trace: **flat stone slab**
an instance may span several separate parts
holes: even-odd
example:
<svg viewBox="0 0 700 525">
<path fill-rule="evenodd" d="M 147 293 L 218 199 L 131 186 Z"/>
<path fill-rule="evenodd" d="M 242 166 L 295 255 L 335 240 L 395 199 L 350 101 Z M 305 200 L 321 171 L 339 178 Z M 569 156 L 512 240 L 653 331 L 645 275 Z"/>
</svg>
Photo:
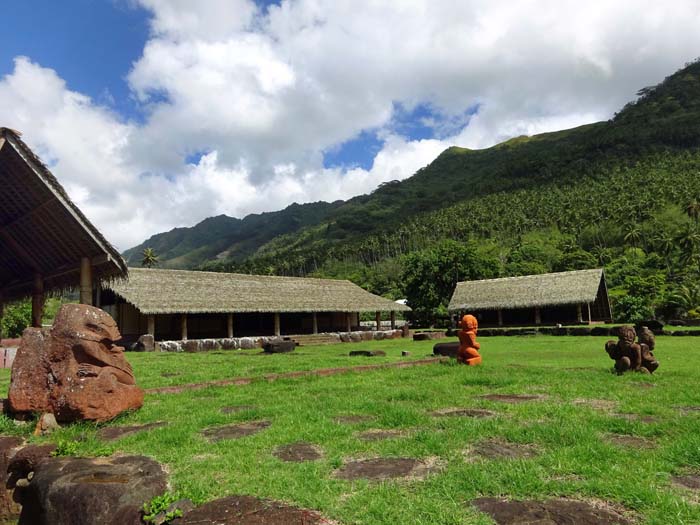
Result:
<svg viewBox="0 0 700 525">
<path fill-rule="evenodd" d="M 354 356 L 375 357 L 379 357 L 386 356 L 386 352 L 379 350 L 354 350 L 349 353 L 349 356 L 353 357 Z"/>
<path fill-rule="evenodd" d="M 258 433 L 270 426 L 271 422 L 267 420 L 260 420 L 215 427 L 206 429 L 201 432 L 203 436 L 212 442 L 216 442 L 229 439 L 237 439 Z"/>
<path fill-rule="evenodd" d="M 346 415 L 342 416 L 338 416 L 334 418 L 334 422 L 341 424 L 354 424 L 368 422 L 376 420 L 376 417 L 367 415 Z"/>
<path fill-rule="evenodd" d="M 467 450 L 465 454 L 467 458 L 477 457 L 487 459 L 517 459 L 530 458 L 538 455 L 539 451 L 535 445 L 513 443 L 505 441 L 493 439 L 494 440 L 486 440 L 476 443 Z"/>
<path fill-rule="evenodd" d="M 633 521 L 628 518 L 619 510 L 612 506 L 601 502 L 596 504 L 590 502 L 567 499 L 552 499 L 545 501 L 526 500 L 518 501 L 510 501 L 499 498 L 480 498 L 471 502 L 476 508 L 490 516 L 499 525 L 632 525 Z"/>
<path fill-rule="evenodd" d="M 246 411 L 256 410 L 258 407 L 251 405 L 238 405 L 234 406 L 225 406 L 220 409 L 221 414 L 232 414 L 241 412 Z"/>
<path fill-rule="evenodd" d="M 393 439 L 401 437 L 405 435 L 405 433 L 399 430 L 391 429 L 371 429 L 359 433 L 357 436 L 360 440 L 371 442 L 372 441 L 379 441 L 389 439 Z"/>
<path fill-rule="evenodd" d="M 319 512 L 299 508 L 280 502 L 248 496 L 230 496 L 209 502 L 187 513 L 183 517 L 173 521 L 173 524 L 182 525 L 201 525 L 205 524 L 228 525 L 331 525 L 336 522 L 324 518 Z"/>
<path fill-rule="evenodd" d="M 434 461 L 423 461 L 412 458 L 374 458 L 348 461 L 341 467 L 335 471 L 335 477 L 341 479 L 350 480 L 359 479 L 380 480 L 402 478 L 421 478 L 438 469 Z"/>
<path fill-rule="evenodd" d="M 607 439 L 614 444 L 620 447 L 631 449 L 638 448 L 653 448 L 655 445 L 653 441 L 647 438 L 637 436 L 620 434 L 607 434 Z"/>
<path fill-rule="evenodd" d="M 454 408 L 447 408 L 435 410 L 428 413 L 433 417 L 459 417 L 482 418 L 492 417 L 497 415 L 496 412 L 484 409 L 468 408 L 462 408 L 456 407 Z"/>
<path fill-rule="evenodd" d="M 168 422 L 155 422 L 146 424 L 127 426 L 104 427 L 97 432 L 97 437 L 106 441 L 113 441 L 129 435 L 144 431 L 167 426 Z"/>
<path fill-rule="evenodd" d="M 543 396 L 539 395 L 511 394 L 488 394 L 479 396 L 480 398 L 495 401 L 514 404 L 519 403 L 535 400 L 543 399 Z"/>
<path fill-rule="evenodd" d="M 689 489 L 696 491 L 700 491 L 700 475 L 694 474 L 689 474 L 687 475 L 682 475 L 672 476 L 671 480 L 675 484 L 684 488 Z"/>
<path fill-rule="evenodd" d="M 306 442 L 299 442 L 278 447 L 272 454 L 282 461 L 291 462 L 298 462 L 315 461 L 323 458 L 323 452 L 320 447 Z"/>
<path fill-rule="evenodd" d="M 700 406 L 677 406 L 673 408 L 675 408 L 685 414 L 689 414 L 696 413 L 700 412 Z"/>
<path fill-rule="evenodd" d="M 620 418 L 630 421 L 634 421 L 646 423 L 656 423 L 660 421 L 660 417 L 649 415 L 643 415 L 632 413 L 617 413 L 613 416 Z"/>
<path fill-rule="evenodd" d="M 653 383 L 647 382 L 635 382 L 631 384 L 639 388 L 643 388 L 646 389 L 651 388 L 655 388 L 657 385 Z"/>
<path fill-rule="evenodd" d="M 26 488 L 15 492 L 23 506 L 19 523 L 37 525 L 120 525 L 140 523 L 142 505 L 154 497 L 162 494 L 167 488 L 166 474 L 160 465 L 151 458 L 140 456 L 123 456 L 106 458 L 86 458 L 54 457 L 39 464 Z"/>
<path fill-rule="evenodd" d="M 601 399 L 597 399 L 579 398 L 573 400 L 572 404 L 579 406 L 587 406 L 594 409 L 598 410 L 609 411 L 614 409 L 618 407 L 618 402 L 613 400 Z"/>
</svg>

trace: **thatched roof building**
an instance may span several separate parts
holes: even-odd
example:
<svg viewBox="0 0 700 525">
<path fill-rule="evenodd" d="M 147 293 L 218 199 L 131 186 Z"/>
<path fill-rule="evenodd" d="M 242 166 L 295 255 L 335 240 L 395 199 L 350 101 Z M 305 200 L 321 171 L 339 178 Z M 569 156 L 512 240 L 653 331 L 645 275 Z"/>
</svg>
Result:
<svg viewBox="0 0 700 525">
<path fill-rule="evenodd" d="M 32 295 L 38 298 L 42 293 L 81 286 L 82 302 L 91 302 L 92 283 L 127 276 L 126 264 L 120 255 L 90 222 L 70 199 L 63 188 L 49 170 L 21 139 L 19 133 L 6 128 L 0 128 L 0 303 Z"/>
<path fill-rule="evenodd" d="M 130 268 L 128 281 L 115 282 L 108 285 L 103 295 L 103 302 L 122 303 L 127 307 L 127 312 L 122 312 L 121 318 L 129 315 L 128 308 L 132 308 L 141 316 L 161 319 L 188 316 L 192 320 L 196 317 L 213 319 L 212 314 L 235 314 L 238 320 L 260 321 L 261 316 L 270 316 L 263 324 L 271 331 L 273 318 L 275 334 L 280 332 L 280 315 L 286 314 L 287 323 L 282 322 L 282 330 L 292 334 L 294 330 L 311 331 L 315 325 L 311 319 L 317 319 L 315 314 L 326 313 L 335 319 L 328 319 L 328 327 L 340 325 L 345 328 L 348 323 L 346 313 L 355 315 L 359 312 L 395 312 L 411 310 L 406 306 L 372 294 L 347 280 L 305 278 L 157 269 Z M 133 330 L 146 332 L 138 319 L 133 327 L 124 326 L 121 332 L 128 334 Z M 146 328 L 150 334 L 152 327 L 155 331 L 178 332 L 165 323 L 161 331 L 154 325 Z M 255 326 L 249 326 L 247 331 L 255 331 Z M 354 318 L 350 323 L 358 324 L 358 320 Z M 115 296 L 110 300 L 108 292 Z"/>
<path fill-rule="evenodd" d="M 521 322 L 514 319 L 514 323 L 508 323 L 500 319 L 504 312 L 533 311 L 533 318 L 528 321 L 538 324 L 545 309 L 549 322 L 583 321 L 582 315 L 585 305 L 586 321 L 607 321 L 612 319 L 603 269 L 584 270 L 461 282 L 457 284 L 449 305 L 449 311 L 480 312 L 497 312 L 501 324 L 513 324 Z M 520 318 L 523 323 L 527 323 L 528 319 L 521 316 L 510 316 Z M 563 314 L 556 320 L 556 312 Z"/>
</svg>

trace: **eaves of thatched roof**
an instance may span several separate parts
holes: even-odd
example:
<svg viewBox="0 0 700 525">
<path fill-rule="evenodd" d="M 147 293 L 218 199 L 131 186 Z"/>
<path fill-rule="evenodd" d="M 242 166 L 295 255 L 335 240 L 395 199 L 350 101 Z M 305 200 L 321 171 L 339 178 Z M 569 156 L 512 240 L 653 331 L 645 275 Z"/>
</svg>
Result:
<svg viewBox="0 0 700 525">
<path fill-rule="evenodd" d="M 604 273 L 602 269 L 573 271 L 483 280 L 458 282 L 449 305 L 449 311 L 468 310 L 485 310 L 525 308 L 591 303 L 595 301 Z"/>
<path fill-rule="evenodd" d="M 130 268 L 128 281 L 114 282 L 107 286 L 113 292 L 135 307 L 143 314 L 268 312 L 344 312 L 407 311 L 411 309 L 406 306 L 373 294 L 346 280 L 251 275 L 226 273 L 156 269 Z"/>
<path fill-rule="evenodd" d="M 81 258 L 86 257 L 91 260 L 94 278 L 104 281 L 127 276 L 127 266 L 120 254 L 100 233 L 70 199 L 63 188 L 50 171 L 22 140 L 18 132 L 0 126 L 0 292 L 4 300 L 18 299 L 31 293 L 34 276 L 38 274 L 43 277 L 45 290 L 49 292 L 79 286 Z"/>
</svg>

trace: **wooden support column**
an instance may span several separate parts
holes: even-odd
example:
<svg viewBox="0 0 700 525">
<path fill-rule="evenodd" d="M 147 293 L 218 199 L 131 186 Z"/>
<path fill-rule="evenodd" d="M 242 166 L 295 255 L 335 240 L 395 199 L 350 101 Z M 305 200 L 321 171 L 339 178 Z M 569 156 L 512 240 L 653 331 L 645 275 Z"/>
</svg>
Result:
<svg viewBox="0 0 700 525">
<path fill-rule="evenodd" d="M 583 322 L 582 313 L 582 308 L 581 304 L 577 304 L 577 321 L 578 323 L 582 323 Z"/>
<path fill-rule="evenodd" d="M 1 322 L 3 318 L 4 312 L 4 301 L 3 296 L 1 291 L 0 293 L 0 340 L 1 340 L 3 336 L 2 329 L 2 324 Z"/>
<path fill-rule="evenodd" d="M 187 314 L 183 313 L 182 315 L 181 313 L 181 340 L 185 341 L 186 340 L 188 339 L 188 329 L 187 318 Z"/>
<path fill-rule="evenodd" d="M 498 318 L 498 326 L 503 326 L 503 313 L 501 309 L 499 309 L 497 310 Z"/>
<path fill-rule="evenodd" d="M 274 335 L 276 336 L 280 336 L 281 334 L 280 318 L 280 314 L 275 312 L 274 317 Z"/>
<path fill-rule="evenodd" d="M 351 318 L 351 314 L 348 312 L 345 314 L 346 318 L 346 330 L 347 332 L 351 332 L 352 330 Z"/>
<path fill-rule="evenodd" d="M 382 329 L 381 324 L 381 312 L 377 311 L 375 314 L 375 316 L 376 330 L 379 331 Z"/>
<path fill-rule="evenodd" d="M 313 330 L 313 334 L 318 334 L 318 324 L 317 313 L 313 311 L 312 316 Z"/>
<path fill-rule="evenodd" d="M 539 307 L 535 307 L 535 323 L 536 325 L 540 325 L 541 323 L 541 314 L 540 309 Z"/>
<path fill-rule="evenodd" d="M 591 304 L 589 303 L 587 303 L 588 317 L 588 323 L 589 325 L 592 323 L 591 314 Z"/>
<path fill-rule="evenodd" d="M 233 315 L 234 314 L 230 313 L 227 316 L 227 337 L 229 338 L 233 338 Z"/>
<path fill-rule="evenodd" d="M 155 315 L 152 314 L 147 316 L 147 333 L 150 335 L 155 336 Z"/>
<path fill-rule="evenodd" d="M 86 257 L 81 258 L 80 273 L 80 304 L 92 305 L 92 268 L 90 258 Z"/>
<path fill-rule="evenodd" d="M 392 310 L 390 313 L 390 317 L 391 329 L 394 330 L 396 329 L 396 312 Z"/>
<path fill-rule="evenodd" d="M 32 298 L 32 327 L 41 328 L 44 306 L 44 284 L 43 277 L 38 273 L 34 275 Z"/>
<path fill-rule="evenodd" d="M 95 289 L 95 301 L 94 305 L 99 308 L 101 308 L 101 285 L 98 283 Z"/>
</svg>

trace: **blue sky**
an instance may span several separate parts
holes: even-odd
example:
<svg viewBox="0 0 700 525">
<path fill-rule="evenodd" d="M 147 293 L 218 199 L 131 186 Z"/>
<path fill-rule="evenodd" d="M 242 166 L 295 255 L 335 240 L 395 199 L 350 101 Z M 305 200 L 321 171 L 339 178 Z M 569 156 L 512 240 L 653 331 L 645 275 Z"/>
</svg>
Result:
<svg viewBox="0 0 700 525">
<path fill-rule="evenodd" d="M 408 178 L 451 145 L 483 149 L 515 136 L 562 129 L 608 118 L 634 97 L 638 88 L 654 84 L 700 54 L 700 4 L 695 0 L 677 0 L 662 4 L 655 0 L 590 0 L 515 0 L 511 2 L 435 0 L 289 0 L 254 4 L 249 0 L 26 0 L 8 4 L 2 13 L 3 42 L 0 53 L 0 124 L 22 131 L 27 142 L 44 159 L 82 210 L 119 248 L 127 249 L 152 234 L 221 214 L 239 217 L 283 208 L 293 202 L 332 201 L 370 192 L 383 182 Z"/>
<path fill-rule="evenodd" d="M 149 37 L 149 11 L 127 0 L 30 0 L 15 4 L 5 17 L 7 30 L 3 45 L 0 49 L 0 75 L 10 74 L 13 69 L 13 57 L 26 56 L 45 67 L 56 70 L 67 83 L 70 89 L 83 93 L 118 113 L 121 119 L 141 122 L 145 117 L 144 109 L 135 99 L 129 88 L 126 77 L 134 62 L 138 60 Z M 370 168 L 377 153 L 381 150 L 387 130 L 377 128 L 360 131 L 356 136 L 330 147 L 323 152 L 323 165 L 327 168 Z M 396 102 L 390 130 L 412 140 L 429 139 L 441 134 L 425 122 L 442 120 L 439 113 L 434 113 L 429 104 L 420 104 L 408 110 Z M 186 156 L 185 163 L 196 163 L 208 149 L 201 149 Z M 258 0 L 256 4 L 264 9 L 280 3 L 273 0 Z"/>
</svg>

